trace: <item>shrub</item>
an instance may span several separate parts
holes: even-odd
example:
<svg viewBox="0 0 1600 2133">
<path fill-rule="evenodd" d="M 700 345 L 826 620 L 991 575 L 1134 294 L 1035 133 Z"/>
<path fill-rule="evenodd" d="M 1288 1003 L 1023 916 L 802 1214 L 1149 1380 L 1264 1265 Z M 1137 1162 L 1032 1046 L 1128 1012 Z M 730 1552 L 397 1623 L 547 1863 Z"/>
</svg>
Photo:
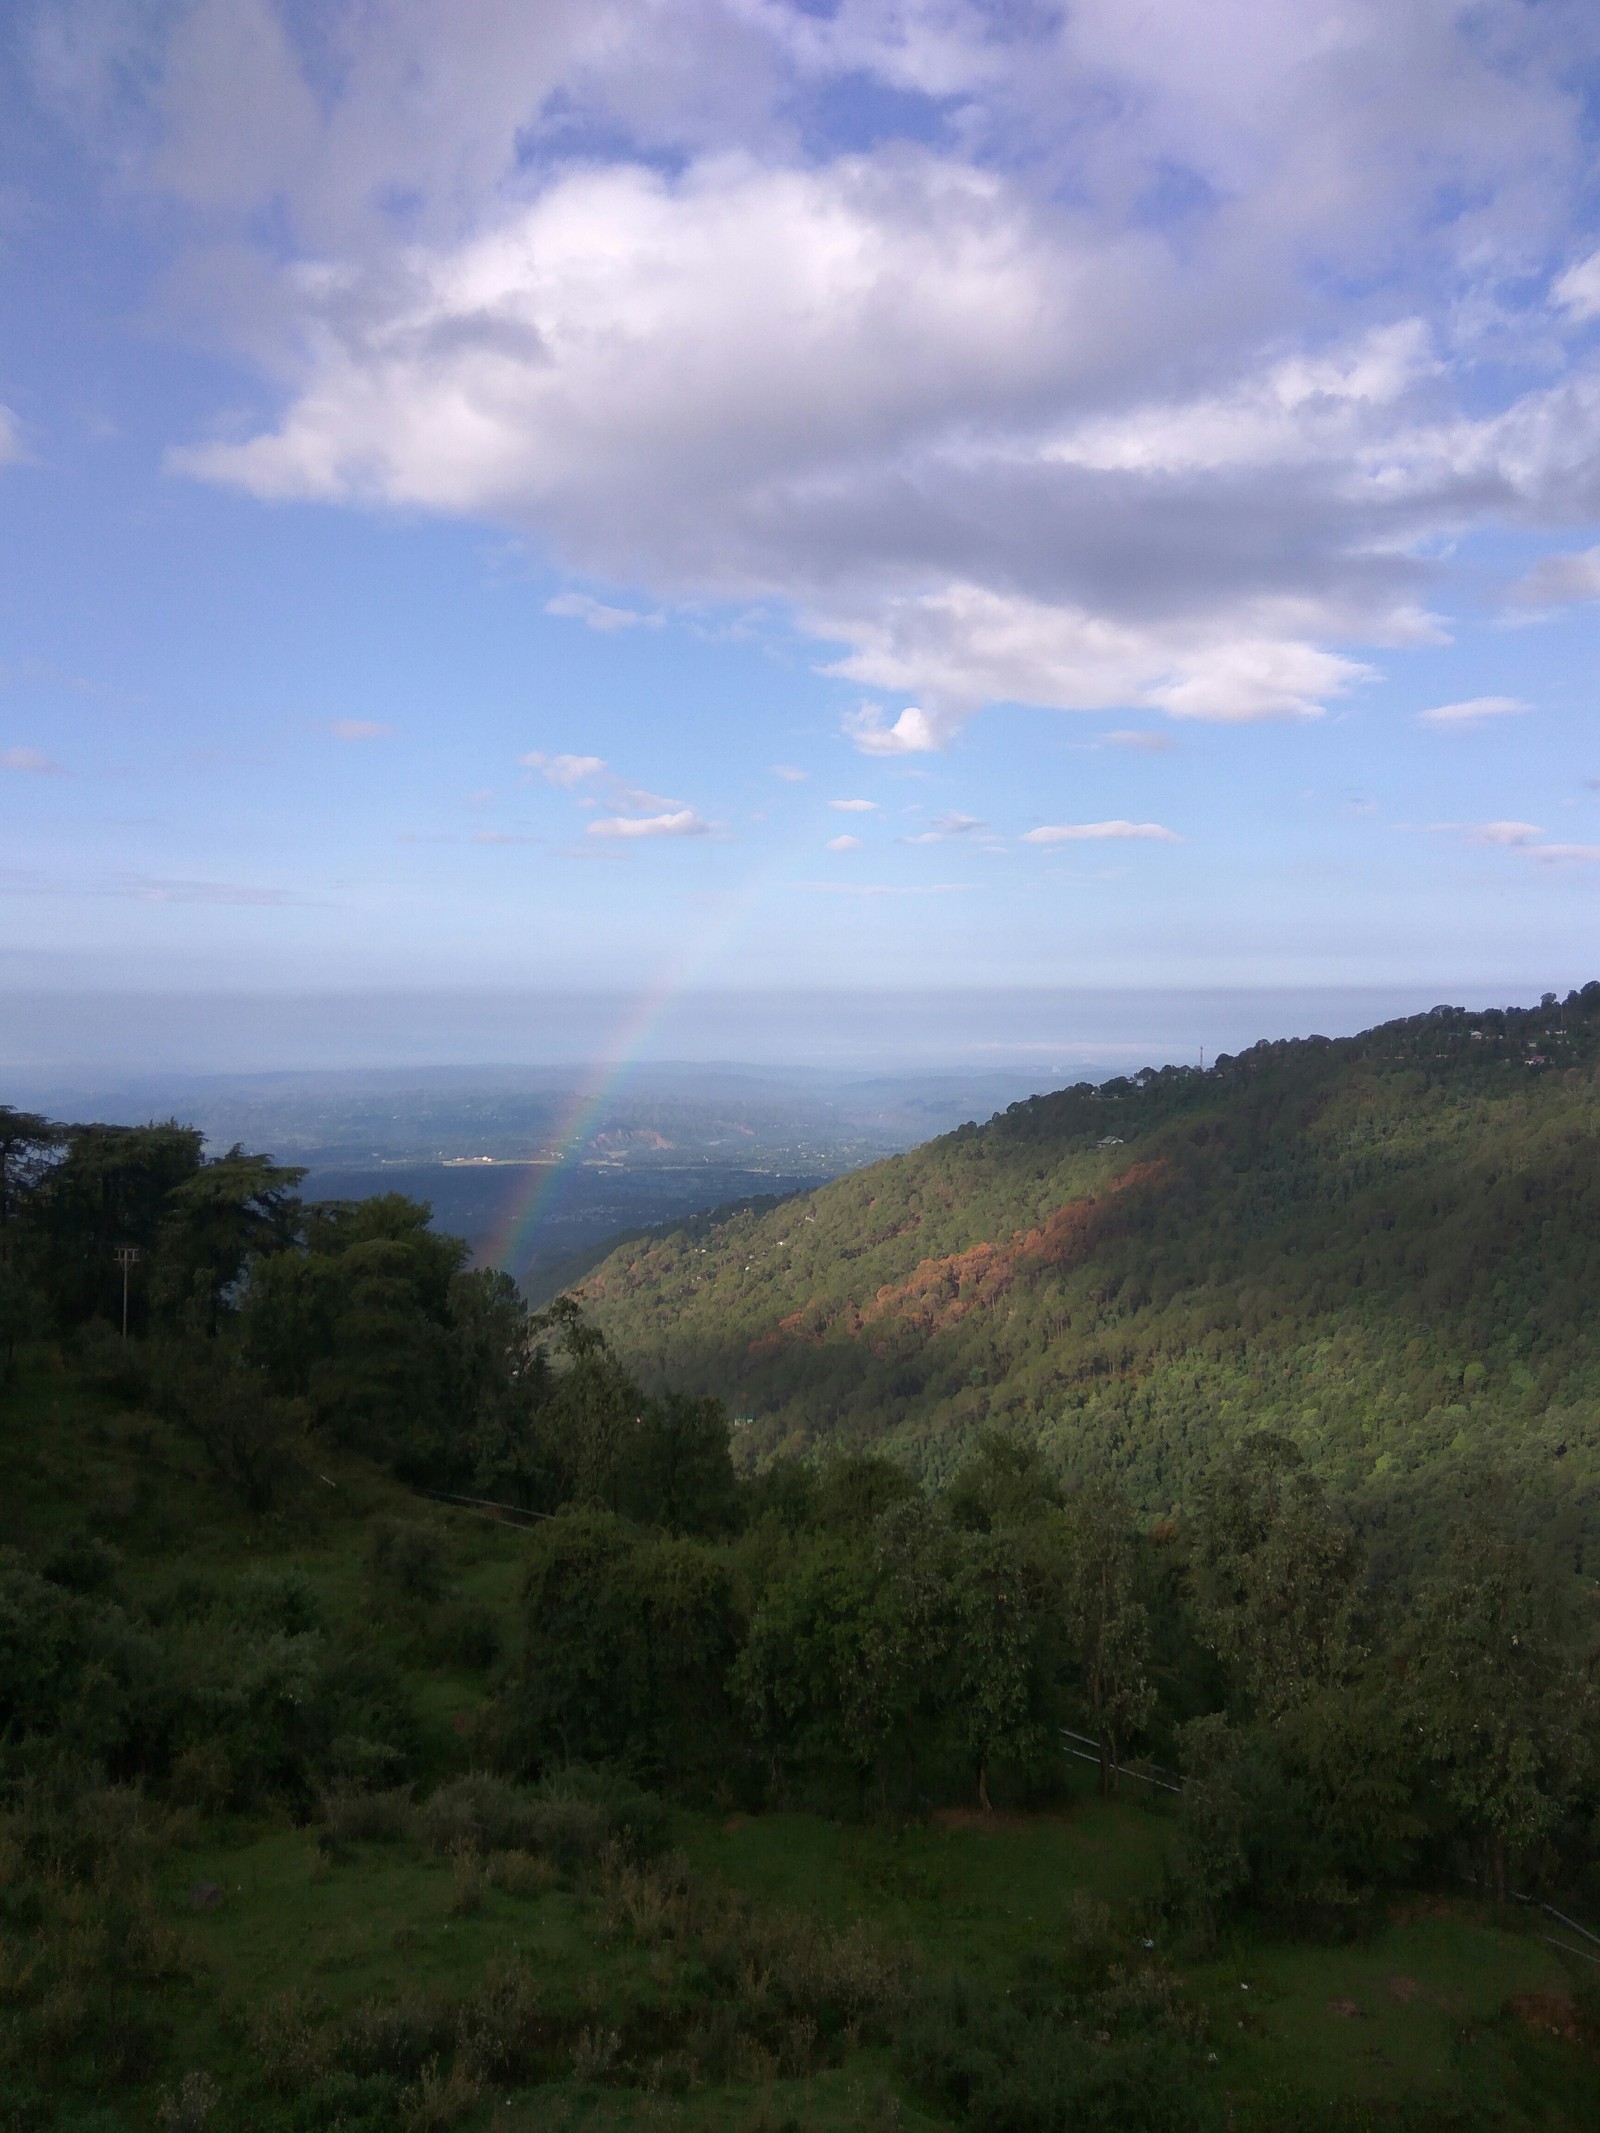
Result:
<svg viewBox="0 0 1600 2133">
<path fill-rule="evenodd" d="M 1208 2118 L 1189 2050 L 1166 2032 L 1121 2035 L 1060 2016 L 1027 2012 L 999 1994 L 954 1977 L 915 2002 L 902 2026 L 896 2049 L 901 2072 L 933 2107 L 980 2133 L 1107 2133 L 1195 2133 Z"/>
<path fill-rule="evenodd" d="M 347 1843 L 360 1841 L 393 1842 L 410 1835 L 414 1817 L 408 1787 L 383 1792 L 337 1791 L 326 1796 L 322 1805 L 325 1826 L 336 1842 Z"/>
<path fill-rule="evenodd" d="M 42 1574 L 47 1581 L 71 1592 L 88 1595 L 105 1593 L 116 1584 L 122 1561 L 121 1551 L 102 1539 L 80 1529 L 63 1537 L 42 1563 Z"/>
<path fill-rule="evenodd" d="M 446 1583 L 446 1549 L 437 1531 L 416 1521 L 388 1518 L 379 1520 L 373 1528 L 368 1559 L 373 1576 L 409 1601 L 422 1604 L 436 1604 L 443 1596 Z"/>
<path fill-rule="evenodd" d="M 338 2060 L 356 2074 L 394 2074 L 414 2081 L 428 2064 L 449 2048 L 454 2034 L 455 2012 L 451 2004 L 436 1996 L 410 1993 L 389 2001 L 368 2001 L 355 2008 L 340 2025 L 337 2042 Z"/>
<path fill-rule="evenodd" d="M 438 1854 L 528 1852 L 546 1854 L 565 1872 L 599 1859 L 608 1844 L 616 1844 L 625 1856 L 649 1856 L 665 1845 L 670 1819 L 663 1802 L 622 1779 L 573 1769 L 530 1789 L 483 1772 L 470 1773 L 439 1788 L 418 1812 L 417 1827 L 423 1841 Z"/>
<path fill-rule="evenodd" d="M 228 1596 L 229 1610 L 241 1627 L 256 1634 L 293 1636 L 322 1631 L 324 1622 L 321 1600 L 315 1587 L 302 1571 L 291 1569 L 281 1571 L 251 1570 L 238 1580 Z"/>
<path fill-rule="evenodd" d="M 294 2095 L 311 2086 L 328 2071 L 334 2039 L 303 1994 L 288 1991 L 269 2000 L 260 2008 L 248 2033 L 252 2055 L 267 2086 L 277 2094 Z"/>
<path fill-rule="evenodd" d="M 184 2076 L 176 2091 L 163 2090 L 157 2116 L 160 2123 L 169 2133 L 204 2133 L 222 2099 L 221 2092 L 210 2076 L 202 2071 L 191 2071 Z"/>
<path fill-rule="evenodd" d="M 535 1803 L 532 1793 L 488 1773 L 475 1771 L 440 1786 L 418 1811 L 417 1830 L 423 1841 L 437 1853 L 448 1854 L 464 1848 L 481 1853 L 497 1850 L 537 1848 Z"/>
<path fill-rule="evenodd" d="M 526 2079 L 539 2071 L 548 2033 L 541 2022 L 536 1984 L 528 1969 L 514 1963 L 492 1968 L 479 1991 L 463 2004 L 457 2019 L 457 2066 L 474 2082 L 502 2082 Z"/>
</svg>

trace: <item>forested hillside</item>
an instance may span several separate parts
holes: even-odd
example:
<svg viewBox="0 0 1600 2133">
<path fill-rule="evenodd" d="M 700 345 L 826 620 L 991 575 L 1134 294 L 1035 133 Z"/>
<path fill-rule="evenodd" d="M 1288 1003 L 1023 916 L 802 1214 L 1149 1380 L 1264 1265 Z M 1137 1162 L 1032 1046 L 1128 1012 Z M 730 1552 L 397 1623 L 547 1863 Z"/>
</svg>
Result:
<svg viewBox="0 0 1600 2133">
<path fill-rule="evenodd" d="M 807 2133 L 1534 2133 L 1588 2133 L 1600 2036 L 1600 1593 L 1561 1549 L 1519 1535 L 1520 1496 L 1456 1504 L 1395 1577 L 1284 1435 L 1244 1426 L 1197 1480 L 1180 1517 L 1141 1517 L 1118 1490 L 1063 1476 L 1021 1430 L 986 1429 L 937 1491 L 881 1455 L 737 1462 L 717 1399 L 641 1383 L 569 1297 L 538 1314 L 404 1197 L 306 1204 L 293 1171 L 238 1147 L 211 1159 L 185 1126 L 71 1126 L 0 1110 L 0 2133 Z M 920 1258 L 756 1365 L 816 1346 L 869 1360 L 882 1328 L 958 1344 L 1053 1280 L 1068 1322 L 1085 1277 L 1098 1313 L 1181 1323 L 1192 1257 L 1161 1271 L 1162 1208 L 1232 1301 L 1293 1230 L 1330 1111 L 1300 1050 L 1251 1085 L 1251 1069 L 1052 1100 L 928 1152 L 956 1240 L 955 1184 L 987 1160 L 991 1212 L 1032 1180 L 1022 1221 Z M 1462 1106 L 1517 1122 L 1511 1183 L 1462 1178 L 1444 1235 L 1465 1271 L 1405 1275 L 1444 1324 L 1514 1252 L 1472 1197 L 1496 1192 L 1538 1244 L 1542 1277 L 1468 1417 L 1549 1352 L 1577 1385 L 1584 1268 L 1583 1081 L 1522 1066 L 1514 1030 Z M 1368 1140 L 1392 1226 L 1372 1222 L 1366 1284 L 1424 1231 L 1399 1150 L 1445 1191 L 1421 1031 L 1414 1066 L 1372 1069 L 1374 1088 L 1412 1086 Z M 803 1203 L 738 1218 L 707 1258 L 763 1232 L 805 1236 Z M 1583 1055 L 1580 1002 L 1542 1046 Z M 1138 1367 L 1102 1333 L 1104 1393 Z M 1309 1252 L 1269 1294 L 1319 1280 Z"/>
<path fill-rule="evenodd" d="M 623 1355 L 646 1375 L 729 1401 L 745 1457 L 835 1440 L 890 1449 L 932 1480 L 950 1473 L 981 1426 L 1021 1429 L 1067 1477 L 1114 1474 L 1147 1516 L 1177 1510 L 1222 1447 L 1264 1427 L 1290 1435 L 1336 1491 L 1396 1541 L 1439 1528 L 1471 1490 L 1503 1489 L 1520 1517 L 1571 1548 L 1574 1565 L 1600 1566 L 1600 1358 L 1594 1312 L 1600 1272 L 1600 983 L 1534 1010 L 1475 1013 L 1446 1007 L 1345 1040 L 1262 1043 L 1205 1071 L 1172 1067 L 1040 1097 L 759 1215 L 685 1228 L 622 1248 L 584 1283 L 583 1301 Z"/>
</svg>

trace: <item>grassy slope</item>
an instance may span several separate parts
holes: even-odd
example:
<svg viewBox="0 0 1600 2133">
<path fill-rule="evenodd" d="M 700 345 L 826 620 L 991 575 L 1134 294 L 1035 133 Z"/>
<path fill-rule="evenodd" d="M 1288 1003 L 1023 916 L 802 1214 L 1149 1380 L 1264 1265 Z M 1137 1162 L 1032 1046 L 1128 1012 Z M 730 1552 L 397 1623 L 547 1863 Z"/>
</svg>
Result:
<svg viewBox="0 0 1600 2133">
<path fill-rule="evenodd" d="M 456 1905 L 451 1868 L 408 1841 L 358 1845 L 336 1863 L 283 1816 L 196 1824 L 160 1868 L 161 1905 L 182 1939 L 183 1971 L 158 1990 L 171 2043 L 160 2075 L 109 2110 L 62 2083 L 59 2124 L 97 2133 L 154 2126 L 159 2082 L 204 2067 L 228 2090 L 247 2062 L 240 2017 L 290 1988 L 334 2008 L 420 1986 L 470 1992 L 493 1961 L 518 1950 L 533 1962 L 545 2007 L 595 2021 L 664 1987 L 659 1955 L 602 1926 L 594 1897 L 557 1888 L 519 1897 L 492 1890 L 467 1914 Z M 1577 2046 L 1538 2034 L 1505 2010 L 1512 1995 L 1566 1990 L 1574 1978 L 1526 1920 L 1495 1921 L 1457 1903 L 1340 1950 L 1240 1944 L 1189 1974 L 1214 2014 L 1219 2083 L 1248 2100 L 1284 2090 L 1325 2098 L 1490 2098 L 1510 2112 L 1506 2124 L 1583 2125 L 1595 2067 Z M 407 1624 L 387 1619 L 362 1568 L 367 1520 L 416 1503 L 360 1462 L 319 1456 L 316 1491 L 282 1520 L 249 1520 L 228 1505 L 176 1444 L 44 1371 L 0 1408 L 0 1452 L 7 1475 L 0 1538 L 38 1557 L 66 1530 L 88 1524 L 120 1545 L 129 1596 L 168 1583 L 180 1569 L 225 1582 L 249 1569 L 297 1567 L 316 1583 L 332 1624 L 359 1624 L 405 1664 L 431 1720 L 426 1757 L 439 1773 L 460 1762 L 452 1715 L 480 1699 L 484 1679 L 421 1664 Z M 1058 1945 L 1069 1900 L 1080 1890 L 1128 1911 L 1156 1890 L 1170 1825 L 1157 1805 L 1101 1803 L 1084 1792 L 1063 1816 L 889 1831 L 834 1825 L 811 1816 L 679 1817 L 679 1840 L 697 1866 L 768 1904 L 813 1914 L 831 1926 L 862 1919 L 930 1961 L 1008 1980 L 1022 1957 Z M 845 2128 L 929 2122 L 897 2092 L 885 2054 L 858 2050 L 842 2067 L 806 2080 L 697 2090 L 677 2099 L 569 2082 L 485 2105 L 470 2122 L 505 2132 L 564 2124 L 746 2129 L 787 2123 Z M 524 1536 L 459 1514 L 438 1513 L 458 1586 L 512 1615 Z M 209 1883 L 222 1893 L 216 1908 L 195 1909 L 194 1892 Z M 1332 2001 L 1356 2001 L 1359 2017 L 1329 2011 Z"/>
<path fill-rule="evenodd" d="M 1034 1431 L 1068 1470 L 1114 1469 L 1148 1513 L 1172 1509 L 1219 1441 L 1267 1425 L 1299 1438 L 1329 1480 L 1398 1527 L 1437 1515 L 1490 1461 L 1509 1473 L 1530 1512 L 1583 1551 L 1600 1543 L 1600 1351 L 1588 1328 L 1600 1263 L 1600 1001 L 1593 1014 L 1510 1019 L 1475 1038 L 1485 1018 L 1425 1018 L 1345 1042 L 1263 1047 L 1204 1075 L 1172 1071 L 1102 1098 L 1083 1090 L 1040 1099 L 708 1235 L 677 1231 L 619 1251 L 579 1291 L 622 1353 L 649 1375 L 727 1398 L 755 1454 L 833 1437 L 882 1443 L 936 1478 L 949 1472 L 977 1427 L 995 1420 Z M 1535 1045 L 1550 1064 L 1523 1064 Z"/>
</svg>

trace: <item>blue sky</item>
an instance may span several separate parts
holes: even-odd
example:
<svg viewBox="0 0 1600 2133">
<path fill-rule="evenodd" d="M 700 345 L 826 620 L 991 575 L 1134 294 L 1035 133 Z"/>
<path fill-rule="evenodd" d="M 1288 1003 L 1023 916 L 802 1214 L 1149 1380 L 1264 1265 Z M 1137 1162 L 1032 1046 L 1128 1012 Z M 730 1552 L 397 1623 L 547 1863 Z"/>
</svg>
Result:
<svg viewBox="0 0 1600 2133">
<path fill-rule="evenodd" d="M 116 991 L 1399 987 L 1431 1000 L 1535 993 L 1599 974 L 1600 760 L 1593 705 L 1600 552 L 1600 258 L 1594 98 L 1600 17 L 1582 6 L 1087 0 L 1072 9 L 927 0 L 551 0 L 545 6 L 20 0 L 6 15 L 0 135 L 0 971 L 13 988 Z"/>
</svg>

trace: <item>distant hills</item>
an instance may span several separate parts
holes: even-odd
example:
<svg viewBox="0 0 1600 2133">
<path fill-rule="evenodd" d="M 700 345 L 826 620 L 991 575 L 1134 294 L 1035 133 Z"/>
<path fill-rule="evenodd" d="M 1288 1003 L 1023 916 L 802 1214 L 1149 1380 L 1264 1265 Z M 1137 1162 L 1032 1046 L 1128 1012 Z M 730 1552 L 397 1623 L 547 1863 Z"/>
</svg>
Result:
<svg viewBox="0 0 1600 2133">
<path fill-rule="evenodd" d="M 610 1339 L 644 1376 L 728 1400 L 748 1459 L 834 1440 L 889 1449 L 931 1478 L 946 1477 L 985 1425 L 1025 1432 L 1069 1475 L 1114 1474 L 1151 1517 L 1179 1507 L 1221 1447 L 1264 1427 L 1292 1436 L 1395 1557 L 1488 1491 L 1593 1576 L 1600 1563 L 1600 983 L 1533 1009 L 1474 1012 L 1447 1006 L 1345 1039 L 1263 1043 L 1207 1069 L 1168 1067 L 1035 1098 L 770 1209 L 629 1241 L 593 1271 L 578 1292 Z"/>
</svg>

